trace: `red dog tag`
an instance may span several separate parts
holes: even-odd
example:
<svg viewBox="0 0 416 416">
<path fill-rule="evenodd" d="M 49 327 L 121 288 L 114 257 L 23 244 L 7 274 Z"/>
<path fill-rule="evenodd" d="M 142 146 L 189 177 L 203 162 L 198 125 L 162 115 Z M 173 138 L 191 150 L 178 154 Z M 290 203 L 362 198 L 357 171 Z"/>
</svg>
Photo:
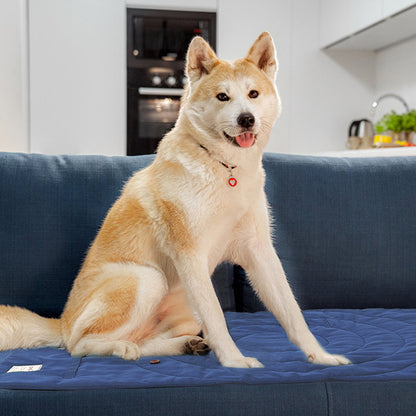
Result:
<svg viewBox="0 0 416 416">
<path fill-rule="evenodd" d="M 237 184 L 237 179 L 235 177 L 231 176 L 228 180 L 228 185 L 231 187 L 235 187 Z"/>
</svg>

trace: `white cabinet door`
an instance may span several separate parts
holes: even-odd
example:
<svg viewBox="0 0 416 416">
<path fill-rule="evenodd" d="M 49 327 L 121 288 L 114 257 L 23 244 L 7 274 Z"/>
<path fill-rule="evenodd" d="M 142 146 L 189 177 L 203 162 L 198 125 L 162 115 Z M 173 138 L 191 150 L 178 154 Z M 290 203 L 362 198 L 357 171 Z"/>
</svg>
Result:
<svg viewBox="0 0 416 416">
<path fill-rule="evenodd" d="M 366 31 L 370 32 L 363 38 L 363 49 L 371 49 L 371 28 L 374 24 L 382 22 L 387 18 L 416 5 L 416 0 L 320 0 L 320 46 L 323 48 L 339 43 L 347 39 L 354 34 Z M 390 35 L 396 39 L 405 38 L 409 36 L 409 26 L 406 19 L 403 22 L 403 35 L 401 38 L 400 31 L 401 21 L 396 25 L 386 25 L 385 28 L 378 28 L 374 33 L 374 44 L 376 49 L 384 42 L 388 45 L 388 40 Z M 342 48 L 356 48 L 360 49 L 360 39 L 356 38 L 353 42 L 348 41 Z M 383 41 L 380 36 L 385 37 L 387 41 Z M 391 26 L 392 33 L 388 32 Z"/>
<path fill-rule="evenodd" d="M 126 63 L 125 52 L 126 48 L 125 7 L 125 0 L 30 0 L 29 4 L 30 56 L 30 108 L 31 152 L 60 153 L 125 154 L 126 140 L 126 111 L 125 85 Z"/>
<path fill-rule="evenodd" d="M 0 5 L 0 151 L 25 152 L 29 151 L 28 144 L 28 95 L 27 90 L 28 86 L 27 37 L 26 6 L 25 2 L 13 0 L 1 0 Z"/>
<path fill-rule="evenodd" d="M 382 19 L 383 0 L 350 0 L 351 6 L 352 16 L 350 16 L 350 34 L 355 33 L 368 27 L 378 22 Z"/>
<path fill-rule="evenodd" d="M 388 17 L 405 9 L 412 6 L 416 6 L 416 1 L 414 0 L 383 0 L 383 17 Z"/>
<path fill-rule="evenodd" d="M 357 32 L 374 24 L 382 19 L 383 0 L 320 0 L 320 19 L 321 23 L 320 42 L 321 47 L 325 47 L 348 37 Z"/>
<path fill-rule="evenodd" d="M 349 33 L 350 19 L 350 5 L 348 1 L 328 0 L 320 0 L 320 46 L 325 47 L 344 37 Z"/>
</svg>

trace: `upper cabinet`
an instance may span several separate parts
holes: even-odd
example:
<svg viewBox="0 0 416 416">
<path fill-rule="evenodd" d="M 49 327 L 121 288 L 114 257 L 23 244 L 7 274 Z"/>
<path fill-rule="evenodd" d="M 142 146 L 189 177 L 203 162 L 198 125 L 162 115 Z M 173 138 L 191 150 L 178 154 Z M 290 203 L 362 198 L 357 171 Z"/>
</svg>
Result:
<svg viewBox="0 0 416 416">
<path fill-rule="evenodd" d="M 413 0 L 382 0 L 384 17 L 386 17 L 391 16 L 408 8 L 412 6 L 416 5 L 416 2 Z"/>
<path fill-rule="evenodd" d="M 378 50 L 408 38 L 416 34 L 416 0 L 320 0 L 320 48 L 346 49 Z"/>
</svg>

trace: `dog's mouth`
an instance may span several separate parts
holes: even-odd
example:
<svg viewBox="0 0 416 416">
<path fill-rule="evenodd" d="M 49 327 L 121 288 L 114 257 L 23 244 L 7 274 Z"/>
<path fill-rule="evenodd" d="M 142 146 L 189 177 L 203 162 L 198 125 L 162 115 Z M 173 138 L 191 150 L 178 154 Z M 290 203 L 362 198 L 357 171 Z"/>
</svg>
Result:
<svg viewBox="0 0 416 416">
<path fill-rule="evenodd" d="M 248 148 L 252 146 L 255 142 L 257 137 L 256 135 L 249 131 L 244 132 L 239 135 L 235 136 L 234 137 L 229 135 L 224 131 L 223 130 L 223 134 L 225 138 L 233 144 L 240 147 L 244 148 Z"/>
</svg>

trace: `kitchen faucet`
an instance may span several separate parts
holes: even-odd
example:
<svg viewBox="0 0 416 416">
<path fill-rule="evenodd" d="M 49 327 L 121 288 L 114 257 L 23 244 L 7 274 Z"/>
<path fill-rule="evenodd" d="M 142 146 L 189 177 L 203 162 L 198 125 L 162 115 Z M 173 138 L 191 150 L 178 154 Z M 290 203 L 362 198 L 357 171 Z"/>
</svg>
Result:
<svg viewBox="0 0 416 416">
<path fill-rule="evenodd" d="M 398 100 L 402 103 L 405 108 L 406 112 L 409 112 L 409 107 L 406 101 L 400 96 L 396 94 L 390 93 L 388 93 L 381 96 L 376 100 L 372 103 L 371 114 L 372 118 L 374 117 L 375 113 L 375 111 L 379 103 L 386 98 L 394 98 Z"/>
</svg>

